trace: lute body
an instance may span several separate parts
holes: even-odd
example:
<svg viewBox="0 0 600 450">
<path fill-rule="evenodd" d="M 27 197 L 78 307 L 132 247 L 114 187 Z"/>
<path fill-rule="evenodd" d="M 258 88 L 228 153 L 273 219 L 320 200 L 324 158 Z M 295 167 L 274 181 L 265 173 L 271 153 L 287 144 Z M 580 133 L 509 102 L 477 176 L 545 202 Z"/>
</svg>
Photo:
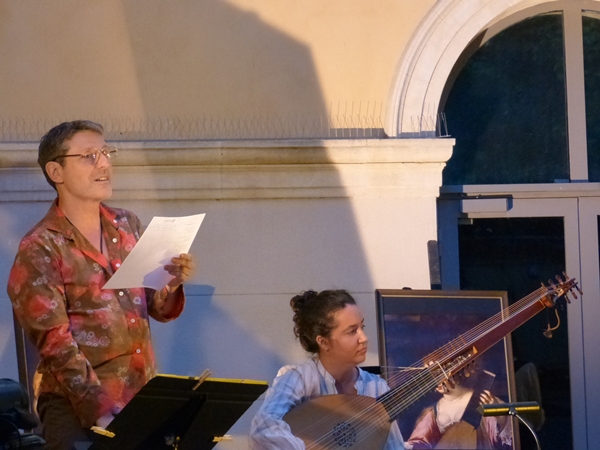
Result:
<svg viewBox="0 0 600 450">
<path fill-rule="evenodd" d="M 284 418 L 290 426 L 293 434 L 303 440 L 308 448 L 318 450 L 351 448 L 363 450 L 382 450 L 387 440 L 391 424 L 389 415 L 381 403 L 377 402 L 375 398 L 357 395 L 339 394 L 318 397 L 300 404 L 289 412 Z"/>
</svg>

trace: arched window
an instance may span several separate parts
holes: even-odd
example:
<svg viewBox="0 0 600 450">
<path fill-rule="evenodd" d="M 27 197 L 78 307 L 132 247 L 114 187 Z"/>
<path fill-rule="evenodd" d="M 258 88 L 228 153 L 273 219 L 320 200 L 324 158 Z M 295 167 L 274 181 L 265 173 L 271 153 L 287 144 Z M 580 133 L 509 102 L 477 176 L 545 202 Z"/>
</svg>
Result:
<svg viewBox="0 0 600 450">
<path fill-rule="evenodd" d="M 600 182 L 600 54 L 598 50 L 600 47 L 600 12 L 584 12 L 583 21 L 583 38 L 585 82 L 586 121 L 587 133 L 587 154 L 589 173 L 589 181 L 596 182 Z"/>
<path fill-rule="evenodd" d="M 456 139 L 454 152 L 443 173 L 443 185 L 553 183 L 576 181 L 600 181 L 600 57 L 597 50 L 600 42 L 600 14 L 579 9 L 569 10 L 549 11 L 518 21 L 489 38 L 484 38 L 485 33 L 473 42 L 456 65 L 444 91 L 441 109 L 446 115 L 449 134 Z"/>
</svg>

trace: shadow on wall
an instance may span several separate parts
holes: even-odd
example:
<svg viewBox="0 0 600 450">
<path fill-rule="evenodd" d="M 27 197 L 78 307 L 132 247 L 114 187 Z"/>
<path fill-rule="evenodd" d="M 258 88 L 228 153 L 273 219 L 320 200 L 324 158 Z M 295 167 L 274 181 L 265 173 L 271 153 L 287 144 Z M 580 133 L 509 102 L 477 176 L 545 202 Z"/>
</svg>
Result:
<svg viewBox="0 0 600 450">
<path fill-rule="evenodd" d="M 278 328 L 278 323 L 273 324 L 272 318 L 280 313 L 276 300 L 268 302 L 270 306 L 266 307 L 265 302 L 259 303 L 257 298 L 245 298 L 220 300 L 207 293 L 213 287 L 196 285 L 186 288 L 188 303 L 185 313 L 177 321 L 175 326 L 159 325 L 160 330 L 153 324 L 154 330 L 160 332 L 160 339 L 155 340 L 156 349 L 161 355 L 160 367 L 176 367 L 179 375 L 198 376 L 206 369 L 211 370 L 211 377 L 242 379 L 264 379 L 265 368 L 280 367 L 286 363 L 272 351 L 261 332 L 257 330 L 259 317 L 245 315 L 248 323 L 240 323 L 235 314 L 229 314 L 224 303 L 228 302 L 230 307 L 240 306 L 230 304 L 243 302 L 255 310 L 263 310 L 262 323 L 263 333 L 267 334 L 269 328 Z M 291 335 L 290 320 L 278 320 L 283 322 L 287 332 Z"/>
<path fill-rule="evenodd" d="M 41 219 L 51 204 L 45 202 L 25 203 L 4 203 L 0 201 L 0 226 L 3 231 L 3 238 L 0 242 L 0 378 L 7 377 L 18 381 L 19 377 L 16 359 L 16 353 L 12 307 L 6 291 L 8 276 L 14 260 L 20 240 L 25 232 Z"/>
<path fill-rule="evenodd" d="M 185 313 L 172 324 L 152 324 L 153 338 L 162 372 L 194 376 L 209 368 L 215 377 L 272 380 L 280 365 L 300 362 L 306 357 L 292 334 L 291 296 L 307 289 L 346 288 L 354 292 L 372 292 L 373 283 L 360 232 L 373 231 L 380 222 L 390 223 L 390 219 L 381 215 L 392 202 L 385 199 L 347 199 L 338 191 L 335 198 L 269 199 L 223 199 L 113 200 L 109 204 L 133 210 L 146 225 L 153 216 L 208 213 L 193 248 L 201 266 L 189 289 Z M 303 114 L 327 115 L 310 51 L 306 46 L 265 23 L 254 14 L 240 10 L 223 1 L 212 0 L 169 3 L 147 0 L 122 3 L 124 18 L 129 35 L 135 82 L 140 109 L 147 116 L 263 115 L 268 116 Z M 54 72 L 56 87 L 40 92 L 39 103 L 57 108 L 45 116 L 70 119 L 93 116 L 104 108 L 116 116 L 127 110 L 127 99 L 116 98 L 120 77 L 108 77 L 113 61 L 104 61 L 97 70 L 74 72 L 63 80 Z M 69 49 L 68 66 L 97 67 L 85 63 L 108 54 L 105 41 L 91 42 L 88 36 L 113 29 L 102 14 L 92 29 L 82 26 L 89 22 L 74 20 L 103 8 L 97 5 L 89 11 L 77 7 L 59 21 L 63 25 L 57 39 Z M 5 281 L 21 236 L 43 216 L 48 204 L 0 203 L 7 213 L 1 221 L 12 220 L 9 243 L 0 266 Z M 166 167 L 140 163 L 140 169 L 150 173 L 150 182 L 144 193 L 146 199 L 165 188 L 158 173 Z M 305 175 L 316 186 L 342 186 L 339 175 L 316 173 Z M 399 245 L 386 243 L 385 236 L 370 236 L 370 247 L 385 249 L 384 261 Z M 185 179 L 173 171 L 169 189 L 185 189 Z M 44 73 L 44 64 L 24 52 L 22 58 L 31 58 L 38 74 Z M 131 192 L 138 188 L 133 177 L 118 185 Z M 99 102 L 82 102 L 82 92 L 92 92 Z M 354 208 L 358 202 L 362 224 L 359 231 Z M 239 424 L 240 434 L 248 433 L 249 419 Z M 128 172 L 121 172 L 117 162 L 117 178 Z M 365 310 L 375 306 L 362 304 Z M 256 176 L 256 184 L 264 181 Z M 95 81 L 104 72 L 107 76 Z M 193 167 L 184 168 L 192 174 Z"/>
<path fill-rule="evenodd" d="M 28 122 L 37 120 L 40 128 L 47 129 L 54 122 L 84 117 L 122 128 L 122 137 L 128 138 L 144 118 L 159 118 L 151 134 L 159 136 L 169 127 L 178 127 L 180 133 L 190 133 L 189 124 L 199 119 L 217 122 L 218 128 L 210 128 L 213 133 L 228 132 L 220 138 L 269 138 L 261 135 L 266 121 L 276 121 L 277 125 L 303 132 L 293 121 L 301 117 L 326 117 L 326 110 L 310 50 L 307 46 L 265 22 L 255 12 L 245 11 L 223 0 L 184 0 L 174 3 L 157 0 L 109 2 L 83 6 L 71 0 L 59 0 L 63 8 L 52 5 L 14 4 L 7 7 L 0 23 L 7 39 L 0 43 L 0 52 L 6 60 L 0 69 L 0 76 L 8 88 L 0 92 L 0 118 L 35 118 L 6 122 L 12 128 L 10 139 L 37 141 L 43 130 Z M 244 129 L 236 128 L 235 117 L 245 118 Z M 57 34 L 54 23 L 61 23 L 61 30 Z M 135 133 L 133 139 L 144 139 Z M 209 139 L 219 139 L 214 133 Z M 9 38 L 19 35 L 18 41 Z"/>
<path fill-rule="evenodd" d="M 208 213 L 193 249 L 203 264 L 197 281 L 205 287 L 194 286 L 185 312 L 174 327 L 161 327 L 154 335 L 165 333 L 170 336 L 157 348 L 163 368 L 190 375 L 201 373 L 206 368 L 212 369 L 216 376 L 272 380 L 278 367 L 304 357 L 293 336 L 289 298 L 304 289 L 371 287 L 370 275 L 351 203 L 342 199 L 308 199 L 285 200 L 256 199 L 224 201 L 209 200 L 181 202 L 176 205 L 156 201 L 148 215 Z M 287 136 L 306 137 L 301 130 L 304 116 L 328 117 L 311 52 L 307 46 L 262 20 L 258 15 L 219 0 L 188 1 L 168 5 L 160 2 L 144 3 L 144 14 L 139 13 L 140 3 L 127 3 L 123 6 L 142 108 L 146 117 L 255 117 L 248 130 L 238 131 L 237 138 L 276 137 L 259 134 L 274 127 L 270 120 L 286 118 L 280 129 L 287 127 Z M 287 345 L 298 350 L 293 356 L 286 352 Z M 232 130 L 225 125 L 223 132 L 227 138 Z"/>
<path fill-rule="evenodd" d="M 12 6 L 12 18 L 50 25 L 60 16 L 61 32 L 39 49 L 30 43 L 36 27 L 28 28 L 28 38 L 19 43 L 20 58 L 37 69 L 27 79 L 12 73 L 5 92 L 28 92 L 37 97 L 38 110 L 49 127 L 62 120 L 86 117 L 99 120 L 96 116 L 106 110 L 115 115 L 139 108 L 147 116 L 258 115 L 275 116 L 300 114 L 327 115 L 310 48 L 262 21 L 256 14 L 241 10 L 222 0 L 184 1 L 173 4 L 146 0 L 68 9 L 43 7 L 26 15 L 26 6 Z M 190 301 L 180 321 L 158 328 L 155 336 L 170 336 L 165 341 L 155 340 L 164 370 L 194 374 L 208 366 L 223 376 L 251 377 L 272 380 L 277 366 L 294 361 L 287 351 L 289 343 L 302 354 L 293 338 L 289 297 L 305 289 L 345 288 L 364 291 L 372 289 L 369 268 L 350 199 L 338 198 L 175 201 L 114 201 L 110 204 L 134 210 L 146 224 L 153 215 L 187 215 L 206 211 L 208 220 L 202 228 L 196 248 L 203 263 L 197 282 L 214 287 L 215 295 L 200 294 L 198 302 Z M 14 220 L 0 269 L 5 282 L 20 239 L 45 213 L 48 204 L 2 203 L 7 215 L 1 221 Z M 128 67 L 124 62 L 132 63 L 135 88 L 126 97 L 120 84 Z M 130 62 L 122 58 L 128 39 L 113 39 L 124 24 L 128 34 Z M 240 375 L 234 375 L 231 361 L 244 361 Z M 257 310 L 269 312 L 270 326 L 264 326 L 264 317 Z M 162 190 L 158 181 L 147 188 L 149 192 Z M 174 179 L 175 189 L 184 188 L 184 180 Z M 68 70 L 64 67 L 94 67 L 94 70 Z M 45 47 L 54 58 L 40 58 Z M 123 185 L 135 189 L 134 178 Z M 315 184 L 323 183 L 315 173 Z"/>
<path fill-rule="evenodd" d="M 310 199 L 156 202 L 110 202 L 136 211 L 144 224 L 154 215 L 165 216 L 207 213 L 191 251 L 196 257 L 199 269 L 186 288 L 188 299 L 184 313 L 173 323 L 152 325 L 161 370 L 186 375 L 196 375 L 208 368 L 219 377 L 271 380 L 281 365 L 304 360 L 304 353 L 293 334 L 292 310 L 288 304 L 292 296 L 306 289 L 346 288 L 354 292 L 372 289 L 372 281 L 349 201 L 341 199 Z M 373 303 L 360 302 L 364 310 L 375 309 Z"/>
<path fill-rule="evenodd" d="M 143 2 L 143 14 L 139 14 L 142 2 L 128 2 L 123 5 L 144 113 L 149 116 L 272 116 L 298 114 L 324 115 L 325 111 L 319 83 L 309 48 L 263 21 L 256 13 L 240 10 L 227 2 L 219 0 L 207 0 L 200 2 L 190 0 L 177 3 Z"/>
</svg>

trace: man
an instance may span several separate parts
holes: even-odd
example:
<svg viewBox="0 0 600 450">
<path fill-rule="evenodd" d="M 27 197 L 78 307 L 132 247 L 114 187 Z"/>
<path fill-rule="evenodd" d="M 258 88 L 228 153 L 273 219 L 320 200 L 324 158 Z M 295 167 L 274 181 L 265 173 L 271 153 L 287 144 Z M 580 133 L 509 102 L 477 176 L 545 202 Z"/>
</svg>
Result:
<svg viewBox="0 0 600 450">
<path fill-rule="evenodd" d="M 46 215 L 22 240 L 9 277 L 8 293 L 18 320 L 38 350 L 40 359 L 38 370 L 38 409 L 48 449 L 71 449 L 76 442 L 87 441 L 90 426 L 106 426 L 148 380 L 155 375 L 155 360 L 150 338 L 149 315 L 162 323 L 181 315 L 185 300 L 182 284 L 188 279 L 195 266 L 190 254 L 181 254 L 164 267 L 173 277 L 160 292 L 144 288 L 109 290 L 101 289 L 139 240 L 141 229 L 140 220 L 130 211 L 110 208 L 102 203 L 112 196 L 112 160 L 117 154 L 117 149 L 106 145 L 101 125 L 88 121 L 74 121 L 60 124 L 49 131 L 40 141 L 38 161 L 47 180 L 57 192 L 57 197 Z"/>
</svg>

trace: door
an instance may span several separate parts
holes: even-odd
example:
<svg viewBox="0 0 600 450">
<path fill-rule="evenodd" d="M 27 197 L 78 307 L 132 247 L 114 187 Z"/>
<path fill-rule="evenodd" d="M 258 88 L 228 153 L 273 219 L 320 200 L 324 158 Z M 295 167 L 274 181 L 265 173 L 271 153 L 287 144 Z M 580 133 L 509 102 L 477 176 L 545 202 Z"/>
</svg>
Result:
<svg viewBox="0 0 600 450">
<path fill-rule="evenodd" d="M 479 194 L 471 196 L 463 194 L 442 196 L 438 204 L 439 241 L 442 289 L 506 290 L 511 304 L 563 271 L 580 281 L 584 296 L 565 307 L 556 308 L 559 314 L 555 316 L 553 310 L 544 311 L 514 332 L 512 337 L 516 368 L 531 361 L 538 369 L 545 420 L 537 433 L 544 449 L 586 449 L 600 441 L 598 399 L 600 360 L 593 349 L 600 349 L 600 310 L 599 253 L 598 236 L 600 228 L 600 198 L 584 197 L 538 198 L 530 193 L 515 193 L 485 197 Z M 530 447 L 528 431 L 522 431 L 523 450 Z M 543 331 L 556 326 L 560 319 L 562 325 L 551 333 L 551 338 L 544 336 Z"/>
</svg>

